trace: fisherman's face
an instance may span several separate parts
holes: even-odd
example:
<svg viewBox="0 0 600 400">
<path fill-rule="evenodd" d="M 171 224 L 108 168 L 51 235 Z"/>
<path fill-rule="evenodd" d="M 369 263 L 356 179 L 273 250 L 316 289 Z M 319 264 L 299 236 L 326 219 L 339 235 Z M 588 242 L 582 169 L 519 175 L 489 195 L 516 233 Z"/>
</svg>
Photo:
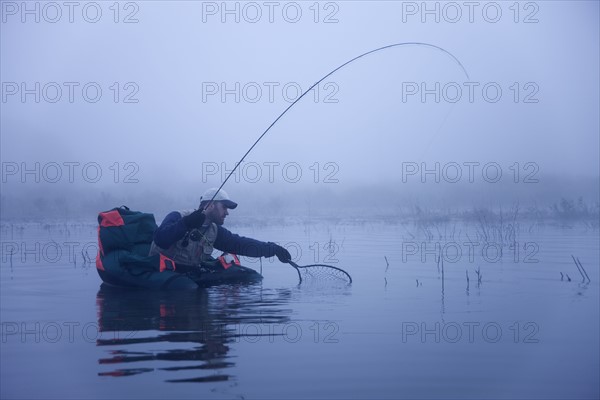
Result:
<svg viewBox="0 0 600 400">
<path fill-rule="evenodd" d="M 228 210 L 223 203 L 219 201 L 215 201 L 208 206 L 206 210 L 206 215 L 211 221 L 218 225 L 223 225 L 225 219 L 228 214 Z"/>
</svg>

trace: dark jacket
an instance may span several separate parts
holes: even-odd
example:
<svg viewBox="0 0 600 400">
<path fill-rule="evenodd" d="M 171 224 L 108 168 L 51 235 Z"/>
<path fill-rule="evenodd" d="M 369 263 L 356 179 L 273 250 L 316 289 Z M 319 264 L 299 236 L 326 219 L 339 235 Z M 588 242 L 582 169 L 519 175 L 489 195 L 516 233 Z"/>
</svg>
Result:
<svg viewBox="0 0 600 400">
<path fill-rule="evenodd" d="M 249 257 L 273 257 L 275 254 L 275 244 L 270 242 L 264 242 L 249 238 L 237 235 L 218 225 L 218 230 L 217 237 L 214 243 L 214 248 L 221 251 Z M 154 234 L 154 241 L 156 245 L 166 250 L 185 236 L 187 229 L 185 225 L 180 212 L 175 211 L 168 214 Z"/>
</svg>

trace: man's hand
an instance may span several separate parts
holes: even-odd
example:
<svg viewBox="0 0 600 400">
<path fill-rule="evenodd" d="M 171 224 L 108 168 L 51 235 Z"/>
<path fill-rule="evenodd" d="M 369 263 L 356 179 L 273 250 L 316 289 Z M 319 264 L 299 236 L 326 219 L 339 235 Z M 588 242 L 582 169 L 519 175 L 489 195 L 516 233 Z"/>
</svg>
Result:
<svg viewBox="0 0 600 400">
<path fill-rule="evenodd" d="M 201 228 L 203 223 L 204 223 L 206 217 L 202 210 L 197 210 L 182 218 L 185 225 L 188 230 L 190 230 L 196 228 Z"/>
<path fill-rule="evenodd" d="M 275 245 L 275 254 L 279 260 L 279 261 L 283 263 L 287 263 L 291 260 L 291 256 L 288 250 L 281 246 L 277 245 Z"/>
</svg>

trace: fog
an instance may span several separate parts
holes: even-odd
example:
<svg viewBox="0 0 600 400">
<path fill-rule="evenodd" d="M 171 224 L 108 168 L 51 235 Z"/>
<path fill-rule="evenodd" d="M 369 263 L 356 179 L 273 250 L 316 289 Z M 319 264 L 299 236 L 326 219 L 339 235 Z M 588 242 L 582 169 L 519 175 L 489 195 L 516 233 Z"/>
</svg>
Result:
<svg viewBox="0 0 600 400">
<path fill-rule="evenodd" d="M 121 1 L 0 1 L 0 398 L 393 398 L 599 398 L 600 166 L 600 6 L 598 1 Z M 181 223 L 163 228 L 164 243 L 180 238 L 164 254 L 149 256 L 152 218 L 125 217 L 121 227 L 115 214 L 104 214 L 102 234 L 97 214 L 124 205 L 135 211 L 153 214 L 158 225 L 170 211 L 196 209 L 205 190 L 221 185 L 238 205 L 224 220 L 230 232 L 265 243 L 237 239 L 219 229 L 212 261 L 207 258 L 212 231 L 189 229 L 182 239 Z M 238 252 L 243 268 L 224 263 L 223 250 Z M 200 224 L 197 214 L 183 221 L 189 227 Z"/>
<path fill-rule="evenodd" d="M 365 52 L 394 43 L 415 42 L 430 44 L 397 46 L 365 56 L 330 76 L 292 107 L 259 142 L 224 187 L 239 204 L 237 215 L 325 215 L 329 216 L 399 214 L 417 206 L 440 210 L 510 207 L 516 204 L 547 210 L 562 200 L 583 202 L 597 214 L 599 195 L 599 5 L 595 1 L 498 3 L 432 2 L 168 2 L 90 3 L 2 2 L 1 36 L 1 108 L 2 218 L 80 218 L 94 220 L 97 212 L 123 204 L 160 215 L 172 209 L 195 208 L 204 189 L 220 185 L 255 140 L 305 90 L 339 65 Z"/>
</svg>

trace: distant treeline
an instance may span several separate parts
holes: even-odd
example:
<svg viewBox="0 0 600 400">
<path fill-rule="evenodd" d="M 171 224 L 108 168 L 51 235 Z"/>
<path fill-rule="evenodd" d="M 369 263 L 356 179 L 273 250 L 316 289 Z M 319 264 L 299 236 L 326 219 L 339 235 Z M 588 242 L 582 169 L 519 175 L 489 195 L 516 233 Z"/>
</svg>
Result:
<svg viewBox="0 0 600 400">
<path fill-rule="evenodd" d="M 568 221 L 588 221 L 597 227 L 600 216 L 600 203 L 597 198 L 590 199 L 583 196 L 564 196 L 547 193 L 536 197 L 519 195 L 499 197 L 478 195 L 461 198 L 453 194 L 448 196 L 425 193 L 401 191 L 374 186 L 353 188 L 345 191 L 340 190 L 305 188 L 296 187 L 286 190 L 252 190 L 247 187 L 237 187 L 229 191 L 230 196 L 240 204 L 228 221 L 255 220 L 292 217 L 304 219 L 313 217 L 355 219 L 403 219 L 439 221 L 455 218 L 466 219 L 479 219 L 483 215 L 502 217 L 515 214 L 521 219 Z M 104 190 L 73 190 L 69 192 L 35 191 L 16 193 L 3 190 L 0 200 L 0 218 L 4 221 L 56 221 L 67 220 L 95 222 L 98 213 L 124 204 L 132 209 L 154 213 L 159 222 L 169 211 L 197 208 L 201 194 L 194 190 L 181 190 L 187 194 L 155 189 L 149 190 L 108 191 Z"/>
</svg>

